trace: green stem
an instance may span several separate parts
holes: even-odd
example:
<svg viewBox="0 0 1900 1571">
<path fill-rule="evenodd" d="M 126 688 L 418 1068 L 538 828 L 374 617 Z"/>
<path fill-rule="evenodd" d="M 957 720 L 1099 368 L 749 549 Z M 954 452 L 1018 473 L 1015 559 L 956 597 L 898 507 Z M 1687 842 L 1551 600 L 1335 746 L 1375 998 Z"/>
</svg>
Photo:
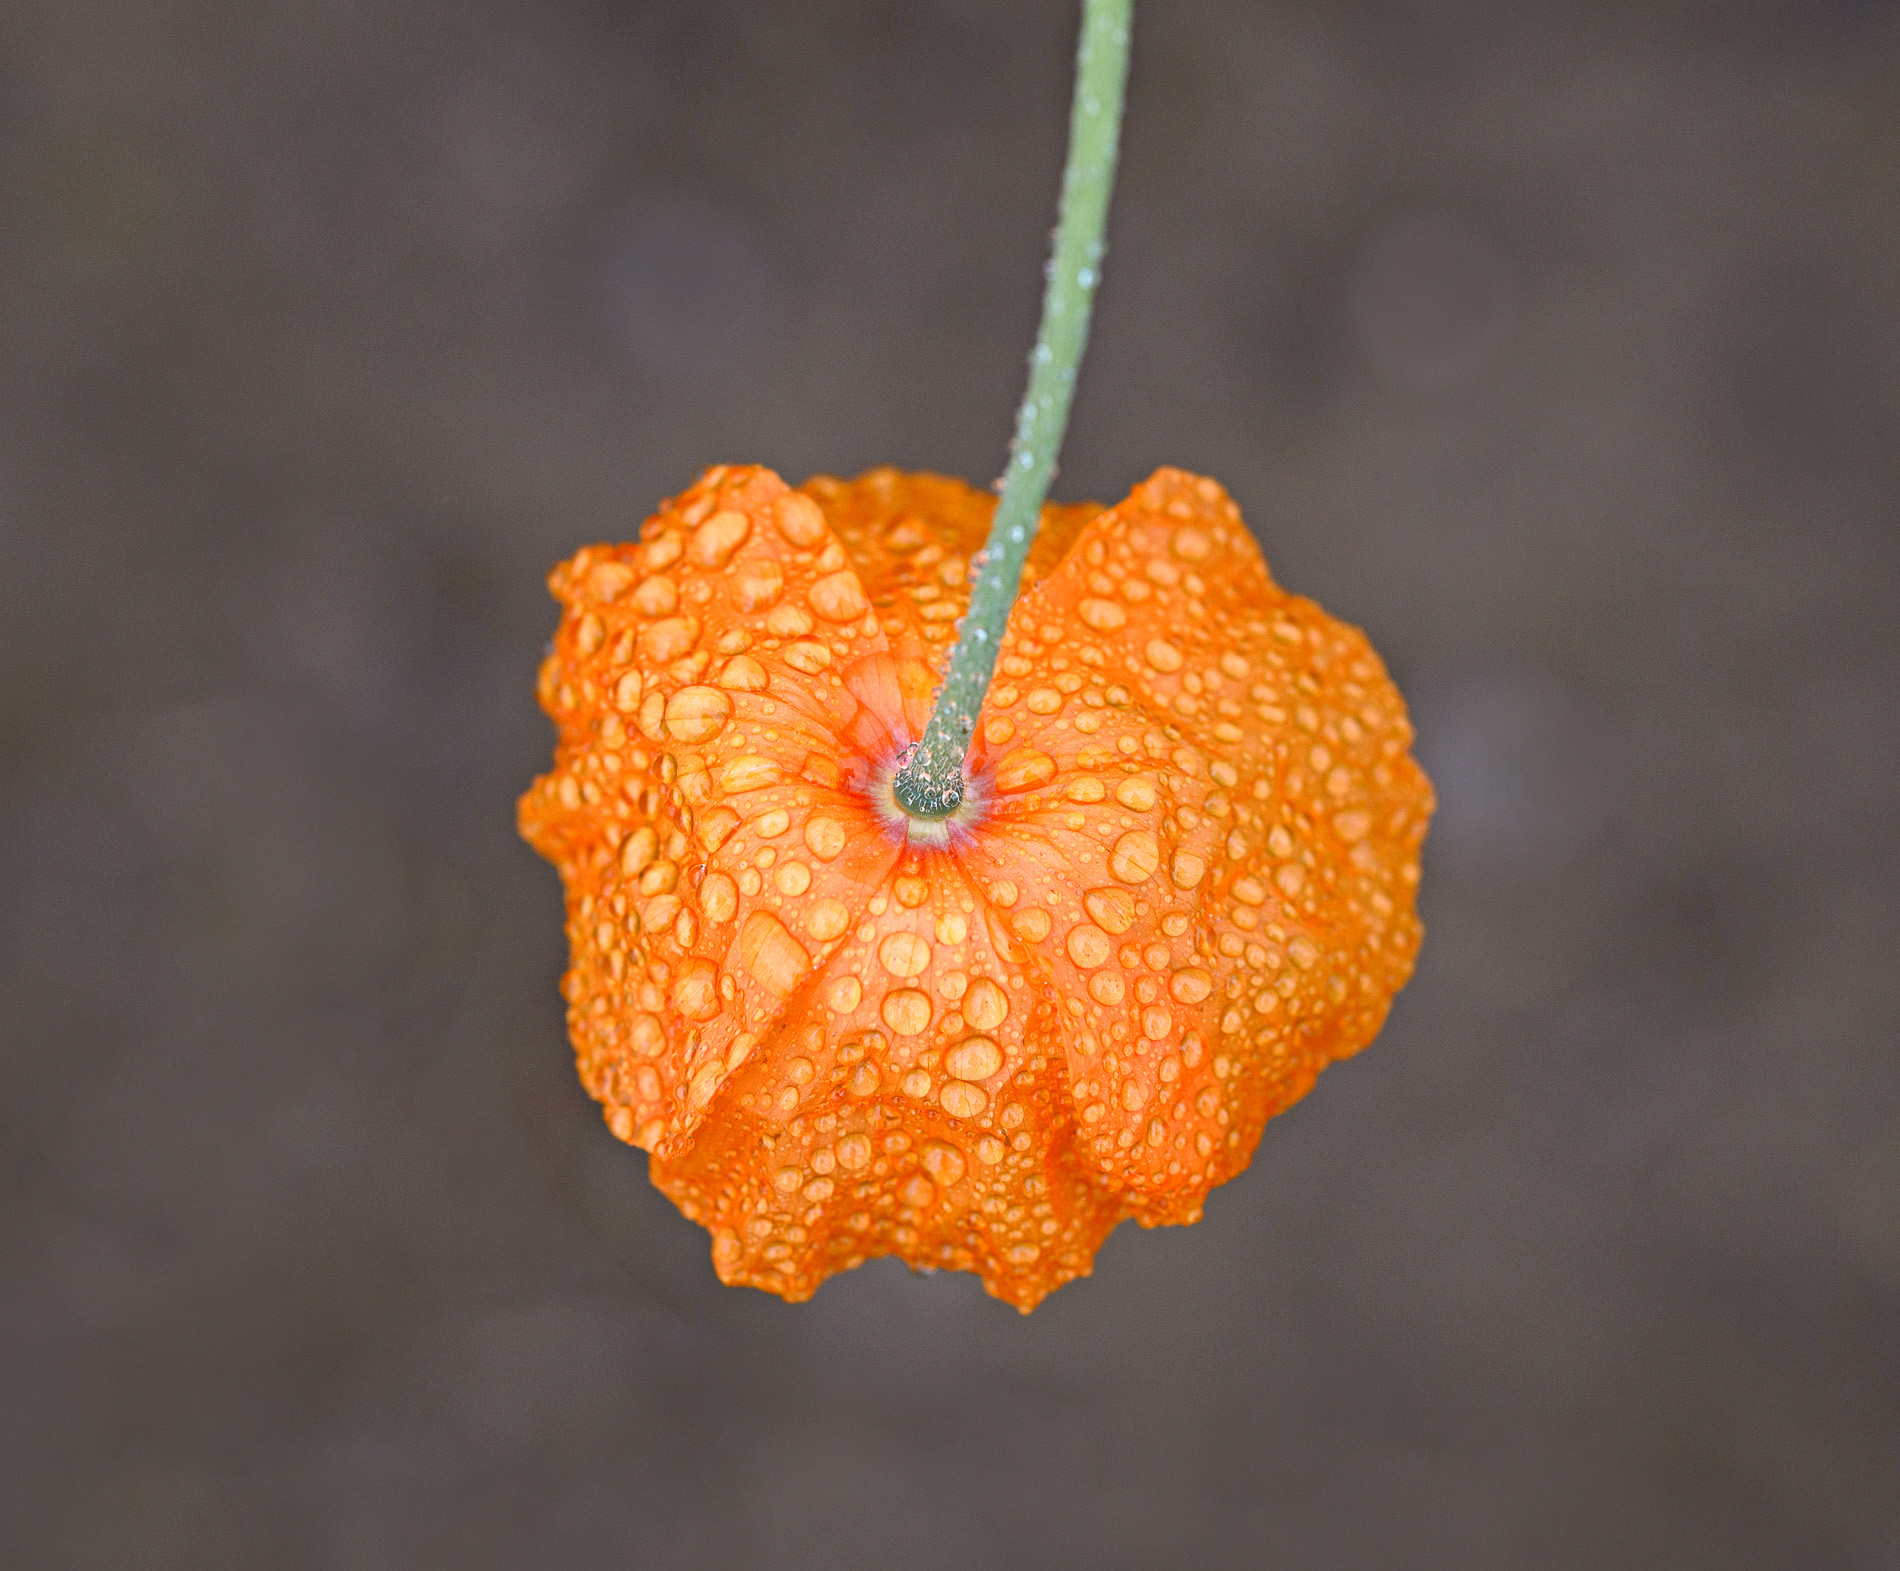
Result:
<svg viewBox="0 0 1900 1571">
<path fill-rule="evenodd" d="M 1103 234 L 1114 174 L 1127 68 L 1132 0 L 1084 0 L 1068 155 L 1062 190 L 1059 225 L 1048 273 L 1041 324 L 1000 497 L 960 635 L 926 729 L 893 781 L 893 796 L 906 814 L 925 819 L 945 818 L 960 806 L 964 792 L 964 762 L 1040 516 L 1065 430 L 1105 248 Z"/>
</svg>

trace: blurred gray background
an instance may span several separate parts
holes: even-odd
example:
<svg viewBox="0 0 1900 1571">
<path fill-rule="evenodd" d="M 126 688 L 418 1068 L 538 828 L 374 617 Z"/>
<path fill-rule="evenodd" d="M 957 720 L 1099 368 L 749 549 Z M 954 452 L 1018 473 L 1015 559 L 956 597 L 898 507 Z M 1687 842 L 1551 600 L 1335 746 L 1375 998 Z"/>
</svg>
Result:
<svg viewBox="0 0 1900 1571">
<path fill-rule="evenodd" d="M 1034 322 L 1065 126 L 1074 9 L 1044 1 L 10 0 L 0 13 L 0 1555 L 8 1568 L 1307 1568 L 1900 1568 L 1900 447 L 1900 18 L 1874 0 L 1265 0 L 1143 5 L 1106 289 L 1058 495 L 1114 500 L 1161 462 L 1214 473 L 1237 494 L 1282 581 L 1370 630 L 1410 697 L 1444 806 L 1428 847 L 1423 964 L 1375 1049 L 1325 1076 L 1193 1229 L 1115 1235 L 1094 1273 L 1024 1320 L 963 1279 L 874 1264 L 797 1308 L 715 1283 L 706 1250 L 579 1091 L 563 1034 L 557 880 L 513 835 L 513 799 L 550 754 L 531 679 L 555 615 L 543 574 L 580 543 L 619 538 L 709 462 L 766 461 L 793 479 L 887 462 L 986 479 L 997 472 Z"/>
</svg>

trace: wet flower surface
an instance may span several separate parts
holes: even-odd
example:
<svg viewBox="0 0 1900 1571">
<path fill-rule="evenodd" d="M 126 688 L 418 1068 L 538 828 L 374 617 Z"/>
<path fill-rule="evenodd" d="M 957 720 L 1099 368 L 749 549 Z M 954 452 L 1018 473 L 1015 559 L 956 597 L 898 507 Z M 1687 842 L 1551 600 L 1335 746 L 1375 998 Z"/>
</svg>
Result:
<svg viewBox="0 0 1900 1571">
<path fill-rule="evenodd" d="M 1266 1119 L 1304 1094 L 1324 1064 L 1366 1046 L 1413 967 L 1418 853 L 1433 803 L 1399 695 L 1363 635 L 1274 584 L 1235 506 L 1214 481 L 1162 469 L 1116 508 L 1048 507 L 970 752 L 965 809 L 945 824 L 910 823 L 888 798 L 890 771 L 922 730 L 994 501 L 960 481 L 883 471 L 791 489 L 767 469 L 719 468 L 647 521 L 639 543 L 583 549 L 550 579 L 565 611 L 539 690 L 560 731 L 554 768 L 521 800 L 521 831 L 562 873 L 572 960 L 564 985 L 581 1075 L 619 1137 L 650 1151 L 653 1181 L 710 1232 L 719 1276 L 802 1300 L 827 1276 L 877 1255 L 980 1274 L 990 1292 L 1024 1309 L 1081 1273 L 1115 1224 L 1195 1222 L 1208 1190 L 1246 1167 Z"/>
</svg>

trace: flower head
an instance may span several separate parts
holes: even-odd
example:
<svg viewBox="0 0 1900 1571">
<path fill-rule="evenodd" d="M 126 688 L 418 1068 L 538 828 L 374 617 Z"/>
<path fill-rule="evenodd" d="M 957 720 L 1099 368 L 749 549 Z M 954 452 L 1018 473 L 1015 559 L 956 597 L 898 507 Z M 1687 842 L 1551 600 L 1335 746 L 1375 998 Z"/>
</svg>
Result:
<svg viewBox="0 0 1900 1571">
<path fill-rule="evenodd" d="M 994 500 L 959 481 L 887 471 L 791 488 L 762 468 L 716 468 L 646 522 L 640 543 L 583 549 L 550 579 L 565 612 L 539 690 L 560 731 L 554 768 L 521 799 L 521 832 L 561 870 L 572 960 L 564 985 L 581 1075 L 619 1137 L 649 1150 L 654 1182 L 711 1232 L 719 1276 L 803 1300 L 827 1276 L 877 1255 L 980 1273 L 989 1291 L 1024 1309 L 1080 1273 L 1117 1222 L 1195 1222 L 1208 1190 L 1246 1167 L 1266 1119 L 1304 1094 L 1324 1064 L 1366 1046 L 1413 966 L 1418 852 L 1433 804 L 1400 698 L 1363 634 L 1275 585 L 1234 504 L 1215 482 L 1164 468 L 1115 508 L 1048 507 L 967 760 L 964 805 L 948 820 L 913 819 L 890 797 L 890 777 L 923 730 Z"/>
</svg>

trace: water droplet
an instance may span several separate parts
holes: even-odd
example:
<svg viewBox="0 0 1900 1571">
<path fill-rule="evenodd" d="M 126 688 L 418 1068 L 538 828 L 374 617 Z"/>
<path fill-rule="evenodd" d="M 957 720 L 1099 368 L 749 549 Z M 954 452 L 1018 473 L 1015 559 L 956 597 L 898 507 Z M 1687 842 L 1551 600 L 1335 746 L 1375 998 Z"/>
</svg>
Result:
<svg viewBox="0 0 1900 1571">
<path fill-rule="evenodd" d="M 709 853 L 717 851 L 736 829 L 741 821 L 737 813 L 728 808 L 721 806 L 712 809 L 699 817 L 695 830 L 701 843 Z"/>
<path fill-rule="evenodd" d="M 810 869 L 799 861 L 789 861 L 779 867 L 774 876 L 775 886 L 782 895 L 795 898 L 805 893 L 812 881 Z"/>
<path fill-rule="evenodd" d="M 1030 907 L 1015 913 L 1010 920 L 1011 930 L 1019 937 L 1028 942 L 1040 942 L 1048 936 L 1053 924 L 1048 913 L 1040 908 Z"/>
<path fill-rule="evenodd" d="M 765 624 L 768 632 L 780 638 L 801 637 L 811 632 L 815 624 L 811 614 L 798 606 L 786 604 L 777 607 L 768 614 Z"/>
<path fill-rule="evenodd" d="M 935 935 L 939 941 L 947 945 L 960 945 L 968 936 L 968 922 L 962 914 L 955 912 L 948 912 L 938 917 L 935 926 Z"/>
<path fill-rule="evenodd" d="M 1048 687 L 1038 687 L 1029 693 L 1026 702 L 1027 708 L 1033 713 L 1040 715 L 1050 715 L 1059 711 L 1063 704 L 1063 696 L 1058 690 Z"/>
<path fill-rule="evenodd" d="M 786 664 L 807 675 L 814 675 L 828 667 L 832 661 L 832 653 L 828 647 L 816 641 L 802 640 L 789 644 L 784 650 L 782 656 Z"/>
<path fill-rule="evenodd" d="M 736 946 L 740 964 L 767 989 L 782 996 L 790 992 L 810 966 L 809 955 L 778 919 L 768 911 L 755 910 L 741 928 Z"/>
<path fill-rule="evenodd" d="M 1007 792 L 1036 788 L 1049 784 L 1056 776 L 1056 764 L 1049 755 L 1033 748 L 1019 748 L 1005 755 L 996 767 L 995 784 L 997 790 Z"/>
<path fill-rule="evenodd" d="M 843 1136 L 837 1143 L 836 1152 L 839 1165 L 849 1171 L 861 1171 L 869 1166 L 873 1157 L 873 1146 L 868 1136 L 860 1132 L 853 1132 Z"/>
<path fill-rule="evenodd" d="M 967 1119 L 979 1116 L 988 1105 L 988 1097 L 981 1087 L 961 1080 L 951 1080 L 944 1085 L 939 1094 L 939 1105 L 954 1118 Z"/>
<path fill-rule="evenodd" d="M 751 526 L 750 520 L 744 513 L 726 510 L 715 513 L 693 531 L 687 550 L 690 557 L 697 565 L 710 569 L 722 567 L 748 536 Z"/>
<path fill-rule="evenodd" d="M 914 909 L 924 904 L 929 896 L 929 883 L 924 879 L 914 875 L 903 875 L 894 880 L 892 888 L 899 905 L 907 909 Z"/>
<path fill-rule="evenodd" d="M 1004 1060 L 1003 1052 L 995 1041 L 986 1036 L 973 1036 L 956 1045 L 945 1055 L 944 1066 L 947 1073 L 961 1081 L 979 1081 L 989 1079 L 1001 1070 Z"/>
<path fill-rule="evenodd" d="M 688 1088 L 689 1104 L 694 1107 L 701 1107 L 710 1101 L 721 1083 L 723 1072 L 723 1065 L 716 1061 L 703 1065 L 693 1076 Z"/>
<path fill-rule="evenodd" d="M 1128 891 L 1111 887 L 1103 887 L 1086 891 L 1084 898 L 1084 908 L 1095 923 L 1111 935 L 1120 936 L 1129 930 L 1135 919 L 1135 900 Z"/>
<path fill-rule="evenodd" d="M 880 1007 L 880 1019 L 898 1036 L 913 1036 L 921 1034 L 929 1027 L 933 1008 L 926 993 L 914 989 L 896 989 L 886 995 Z"/>
<path fill-rule="evenodd" d="M 1172 860 L 1170 873 L 1173 883 L 1179 888 L 1190 889 L 1196 886 L 1205 874 L 1206 866 L 1204 859 L 1196 853 L 1183 850 L 1177 852 Z"/>
<path fill-rule="evenodd" d="M 993 1136 L 986 1135 L 979 1138 L 975 1147 L 976 1153 L 980 1161 L 992 1166 L 999 1164 L 1007 1153 L 1001 1140 Z"/>
<path fill-rule="evenodd" d="M 1189 967 L 1175 973 L 1170 982 L 1170 993 L 1175 1000 L 1184 1004 L 1196 1004 L 1206 999 L 1212 992 L 1212 976 L 1206 971 L 1197 967 Z"/>
<path fill-rule="evenodd" d="M 910 932 L 896 932 L 886 935 L 879 945 L 878 958 L 884 969 L 894 976 L 907 979 L 921 974 L 929 965 L 931 956 L 930 946 L 921 936 Z"/>
<path fill-rule="evenodd" d="M 622 848 L 621 859 L 622 871 L 629 876 L 637 876 L 652 862 L 657 853 L 657 834 L 651 826 L 643 826 L 629 835 Z"/>
<path fill-rule="evenodd" d="M 1107 962 L 1112 948 L 1109 937 L 1099 928 L 1089 924 L 1079 924 L 1070 930 L 1064 944 L 1070 958 L 1079 968 L 1092 970 Z"/>
<path fill-rule="evenodd" d="M 1098 598 L 1091 598 L 1082 600 L 1079 607 L 1079 614 L 1086 625 L 1099 631 L 1114 631 L 1125 625 L 1127 616 L 1123 608 L 1112 601 Z"/>
<path fill-rule="evenodd" d="M 743 611 L 752 612 L 763 610 L 773 604 L 783 591 L 785 579 L 777 563 L 768 559 L 748 564 L 737 582 L 736 593 L 737 602 Z"/>
<path fill-rule="evenodd" d="M 1363 810 L 1354 809 L 1339 813 L 1333 818 L 1333 825 L 1340 838 L 1348 843 L 1360 841 L 1370 832 L 1372 821 L 1371 814 Z"/>
<path fill-rule="evenodd" d="M 644 568 L 650 573 L 658 572 L 670 566 L 680 558 L 685 545 L 678 532 L 670 530 L 643 544 L 641 551 Z"/>
<path fill-rule="evenodd" d="M 660 617 L 672 614 L 678 606 L 678 589 L 672 579 L 662 576 L 647 578 L 634 592 L 630 602 L 637 612 L 648 617 Z"/>
<path fill-rule="evenodd" d="M 901 1083 L 903 1091 L 911 1097 L 921 1099 L 929 1094 L 931 1083 L 930 1075 L 921 1069 L 914 1069 L 905 1074 Z"/>
<path fill-rule="evenodd" d="M 827 575 L 813 583 L 808 594 L 809 603 L 817 614 L 829 621 L 842 622 L 853 620 L 869 609 L 869 603 L 857 574 L 848 568 Z"/>
<path fill-rule="evenodd" d="M 1149 642 L 1144 651 L 1147 662 L 1156 670 L 1163 673 L 1170 673 L 1180 670 L 1185 662 L 1182 652 L 1173 644 L 1161 639 L 1156 639 Z"/>
<path fill-rule="evenodd" d="M 783 770 L 776 761 L 759 755 L 743 755 L 728 762 L 720 772 L 719 784 L 724 793 L 739 794 L 780 783 L 784 777 Z"/>
<path fill-rule="evenodd" d="M 686 962 L 672 984 L 669 996 L 674 1008 L 687 1019 L 695 1021 L 709 1020 L 718 1014 L 720 1009 L 716 969 L 709 960 L 694 959 Z"/>
<path fill-rule="evenodd" d="M 665 725 L 670 736 L 688 743 L 705 741 L 716 735 L 724 726 L 732 713 L 732 699 L 715 687 L 691 686 L 676 691 L 665 703 Z"/>
<path fill-rule="evenodd" d="M 846 974 L 835 978 L 826 985 L 825 1001 L 833 1011 L 843 1014 L 848 1014 L 857 1008 L 863 996 L 863 988 L 858 976 Z"/>
<path fill-rule="evenodd" d="M 867 1060 L 855 1066 L 849 1078 L 848 1089 L 853 1096 L 868 1097 L 877 1090 L 880 1082 L 880 1073 L 877 1066 Z"/>
<path fill-rule="evenodd" d="M 659 691 L 649 691 L 641 702 L 637 722 L 641 731 L 650 741 L 665 741 L 664 719 L 665 699 Z"/>
<path fill-rule="evenodd" d="M 937 1184 L 949 1187 L 961 1181 L 966 1171 L 966 1159 L 962 1150 L 954 1144 L 946 1141 L 932 1140 L 923 1145 L 920 1155 L 924 1169 Z"/>
<path fill-rule="evenodd" d="M 1069 800 L 1081 804 L 1089 804 L 1102 801 L 1107 793 L 1103 782 L 1092 776 L 1082 776 L 1072 781 L 1067 788 L 1065 794 Z"/>
<path fill-rule="evenodd" d="M 1112 848 L 1109 858 L 1109 867 L 1112 874 L 1124 883 L 1140 884 L 1153 875 L 1160 865 L 1160 848 L 1156 837 L 1147 830 L 1132 830 L 1122 835 Z"/>
<path fill-rule="evenodd" d="M 1146 776 L 1132 776 L 1119 781 L 1115 793 L 1116 799 L 1121 805 L 1134 811 L 1143 812 L 1150 810 L 1155 806 L 1157 795 L 1154 782 Z"/>
<path fill-rule="evenodd" d="M 700 622 L 694 616 L 678 616 L 654 623 L 642 630 L 639 639 L 640 651 L 650 664 L 667 664 L 689 653 L 699 638 Z"/>
<path fill-rule="evenodd" d="M 1010 1007 L 1008 996 L 998 984 L 988 978 L 980 978 L 971 984 L 962 1001 L 962 1012 L 966 1020 L 979 1030 L 988 1031 L 1000 1026 L 1009 1013 Z"/>
<path fill-rule="evenodd" d="M 633 569 L 624 563 L 616 561 L 600 563 L 594 567 L 588 578 L 589 593 L 595 598 L 604 602 L 612 602 L 633 582 L 635 575 Z"/>
<path fill-rule="evenodd" d="M 829 862 L 842 852 L 847 840 L 846 831 L 838 821 L 828 817 L 818 816 L 808 820 L 803 831 L 803 840 L 808 850 L 820 861 Z"/>
<path fill-rule="evenodd" d="M 849 913 L 841 901 L 828 897 L 815 902 L 805 916 L 805 926 L 814 938 L 821 942 L 828 942 L 841 936 L 849 925 Z"/>
<path fill-rule="evenodd" d="M 1087 986 L 1090 997 L 1100 1004 L 1111 1006 L 1121 1003 L 1125 995 L 1125 981 L 1119 970 L 1099 970 L 1090 976 Z"/>
<path fill-rule="evenodd" d="M 730 659 L 720 671 L 718 682 L 721 687 L 736 691 L 757 692 L 765 690 L 768 685 L 767 673 L 760 662 L 748 655 L 741 654 Z"/>
</svg>

